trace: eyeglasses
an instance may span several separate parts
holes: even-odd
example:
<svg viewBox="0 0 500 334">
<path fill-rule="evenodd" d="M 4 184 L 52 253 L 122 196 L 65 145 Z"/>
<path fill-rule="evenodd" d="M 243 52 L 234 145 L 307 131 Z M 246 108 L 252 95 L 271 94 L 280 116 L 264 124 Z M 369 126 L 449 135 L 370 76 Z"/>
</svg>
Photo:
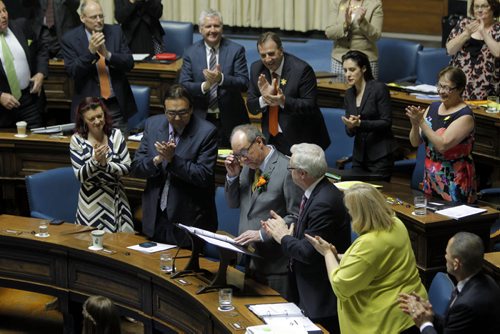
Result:
<svg viewBox="0 0 500 334">
<path fill-rule="evenodd" d="M 490 8 L 490 5 L 486 4 L 482 4 L 484 5 L 474 5 L 473 8 L 475 10 L 485 10 Z"/>
<path fill-rule="evenodd" d="M 104 20 L 104 15 L 102 14 L 98 14 L 100 15 L 86 16 L 86 17 L 93 21 L 97 21 L 99 19 Z"/>
<path fill-rule="evenodd" d="M 176 111 L 170 110 L 166 110 L 165 113 L 166 113 L 168 117 L 174 118 L 177 116 L 179 116 L 181 118 L 187 116 L 190 112 L 190 110 L 188 109 L 183 109 L 181 110 Z"/>
<path fill-rule="evenodd" d="M 451 87 L 439 84 L 437 84 L 436 87 L 437 90 L 440 91 L 447 93 L 448 93 L 456 89 L 458 87 Z"/>
<path fill-rule="evenodd" d="M 256 141 L 258 137 L 256 137 L 250 144 L 248 147 L 241 150 L 237 153 L 234 153 L 233 151 L 233 155 L 236 159 L 240 159 L 243 157 L 247 157 L 251 148 Z"/>
<path fill-rule="evenodd" d="M 289 171 L 295 170 L 299 168 L 293 167 L 288 166 L 287 169 Z"/>
</svg>

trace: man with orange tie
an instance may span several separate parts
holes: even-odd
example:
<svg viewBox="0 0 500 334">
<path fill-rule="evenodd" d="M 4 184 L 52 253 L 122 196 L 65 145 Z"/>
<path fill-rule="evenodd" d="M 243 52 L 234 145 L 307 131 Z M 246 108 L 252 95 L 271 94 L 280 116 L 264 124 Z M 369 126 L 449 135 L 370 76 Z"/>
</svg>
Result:
<svg viewBox="0 0 500 334">
<path fill-rule="evenodd" d="M 13 127 L 17 121 L 23 120 L 28 123 L 28 128 L 38 127 L 42 125 L 39 103 L 43 82 L 48 73 L 48 54 L 45 46 L 37 39 L 28 22 L 24 19 L 9 21 L 9 15 L 4 2 L 0 0 L 0 128 Z"/>
<path fill-rule="evenodd" d="M 289 155 L 291 145 L 304 142 L 316 144 L 325 149 L 330 145 L 330 139 L 322 115 L 316 101 L 317 91 L 316 78 L 312 67 L 302 60 L 288 53 L 284 52 L 281 40 L 278 35 L 272 32 L 266 32 L 261 35 L 257 43 L 258 50 L 261 60 L 254 62 L 251 67 L 247 104 L 250 113 L 255 114 L 262 113 L 262 130 L 269 144 L 273 145 L 282 153 Z"/>
<path fill-rule="evenodd" d="M 63 36 L 62 45 L 65 68 L 74 81 L 75 92 L 73 96 L 70 116 L 73 121 L 77 105 L 84 98 L 90 96 L 100 96 L 108 109 L 113 121 L 113 127 L 121 129 L 122 133 L 127 133 L 127 119 L 133 115 L 137 110 L 134 98 L 126 75 L 135 65 L 125 37 L 119 25 L 110 25 L 104 24 L 104 17 L 101 5 L 94 0 L 87 0 L 82 2 L 80 9 L 82 26 L 72 29 Z"/>
</svg>

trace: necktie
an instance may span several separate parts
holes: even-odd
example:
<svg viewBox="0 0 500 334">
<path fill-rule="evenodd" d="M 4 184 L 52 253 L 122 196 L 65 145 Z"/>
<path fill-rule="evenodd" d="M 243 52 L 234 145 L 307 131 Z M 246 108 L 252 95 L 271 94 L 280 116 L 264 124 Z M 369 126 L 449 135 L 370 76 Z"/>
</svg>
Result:
<svg viewBox="0 0 500 334">
<path fill-rule="evenodd" d="M 302 197 L 299 209 L 299 218 L 302 215 L 303 211 L 304 208 L 307 201 L 307 196 L 306 198 L 305 193 Z"/>
<path fill-rule="evenodd" d="M 99 54 L 99 59 L 97 63 L 98 75 L 99 76 L 100 90 L 101 97 L 108 99 L 111 95 L 111 86 L 109 77 L 106 69 L 105 58 L 104 56 Z"/>
<path fill-rule="evenodd" d="M 163 189 L 160 200 L 160 208 L 162 212 L 166 209 L 168 200 L 168 196 L 170 181 L 170 172 L 167 176 Z M 175 139 L 174 140 L 176 144 L 178 141 L 178 137 L 174 130 L 169 135 L 169 140 Z"/>
<path fill-rule="evenodd" d="M 22 94 L 21 93 L 19 82 L 15 68 L 14 63 L 14 59 L 10 49 L 6 41 L 3 32 L 0 37 L 2 47 L 2 51 L 5 65 L 5 69 L 7 77 L 8 82 L 10 87 L 11 93 L 15 98 L 19 100 Z"/>
<path fill-rule="evenodd" d="M 254 178 L 252 185 L 252 192 L 255 192 L 257 185 L 258 182 L 261 175 L 261 171 L 260 169 L 256 169 L 255 171 Z"/>
<path fill-rule="evenodd" d="M 279 106 L 270 106 L 269 109 L 269 132 L 272 136 L 276 136 L 277 135 L 279 131 L 278 124 L 278 116 Z M 277 94 L 278 86 L 279 88 L 278 81 L 278 76 L 276 72 L 272 72 L 272 78 L 276 80 L 275 91 Z"/>
<path fill-rule="evenodd" d="M 216 109 L 217 107 L 217 91 L 218 85 L 216 84 L 210 88 L 209 97 L 209 109 Z M 215 48 L 211 48 L 210 52 L 210 56 L 209 63 L 210 70 L 215 70 L 216 66 L 216 52 Z"/>
<path fill-rule="evenodd" d="M 45 14 L 45 22 L 47 27 L 50 28 L 54 25 L 55 21 L 54 15 L 54 11 L 53 0 L 47 0 L 47 6 Z"/>
<path fill-rule="evenodd" d="M 459 293 L 458 289 L 459 288 L 455 287 L 452 292 L 450 299 L 450 303 L 448 309 L 451 308 L 456 300 Z"/>
</svg>

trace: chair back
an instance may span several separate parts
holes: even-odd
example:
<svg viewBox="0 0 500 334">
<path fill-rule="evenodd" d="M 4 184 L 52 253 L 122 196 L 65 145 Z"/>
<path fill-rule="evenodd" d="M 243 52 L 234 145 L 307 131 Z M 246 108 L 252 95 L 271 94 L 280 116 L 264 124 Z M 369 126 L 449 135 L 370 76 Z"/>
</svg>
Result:
<svg viewBox="0 0 500 334">
<path fill-rule="evenodd" d="M 131 85 L 132 92 L 136 103 L 137 108 L 137 112 L 133 116 L 128 119 L 128 127 L 129 131 L 136 129 L 144 129 L 144 121 L 148 118 L 149 114 L 150 92 L 150 87 L 146 86 Z"/>
<path fill-rule="evenodd" d="M 345 109 L 329 108 L 320 108 L 331 140 L 331 143 L 325 151 L 326 160 L 329 167 L 336 168 L 336 161 L 343 157 L 348 157 L 352 156 L 354 142 L 354 138 L 347 135 L 345 130 L 345 126 L 342 121 L 341 117 L 345 115 Z"/>
<path fill-rule="evenodd" d="M 387 38 L 380 38 L 377 42 L 378 53 L 379 81 L 387 83 L 391 82 L 414 81 L 416 78 L 417 57 L 418 51 L 422 50 L 422 45 L 418 43 L 402 40 Z"/>
<path fill-rule="evenodd" d="M 438 81 L 437 77 L 440 71 L 444 68 L 449 65 L 451 58 L 447 53 L 445 48 L 440 48 L 436 49 L 425 49 L 418 52 L 417 57 L 417 75 L 416 84 L 423 84 L 436 85 Z"/>
<path fill-rule="evenodd" d="M 430 302 L 435 313 L 440 316 L 444 316 L 450 300 L 453 289 L 454 291 L 455 285 L 447 274 L 442 272 L 438 272 L 434 277 L 431 283 L 428 294 Z"/>
<path fill-rule="evenodd" d="M 25 178 L 31 217 L 46 219 L 60 219 L 71 223 L 75 222 L 80 184 L 75 175 L 72 167 L 63 167 L 45 171 L 35 174 L 26 176 Z"/>
<path fill-rule="evenodd" d="M 165 33 L 163 37 L 163 41 L 165 46 L 165 51 L 171 53 L 175 53 L 178 57 L 182 57 L 186 48 L 193 44 L 193 24 L 190 22 L 183 22 L 160 20 L 160 22 Z"/>
<path fill-rule="evenodd" d="M 418 147 L 417 151 L 415 167 L 414 168 L 411 179 L 411 188 L 416 190 L 420 190 L 419 186 L 421 182 L 423 182 L 424 173 L 425 153 L 425 143 L 421 143 Z"/>
</svg>

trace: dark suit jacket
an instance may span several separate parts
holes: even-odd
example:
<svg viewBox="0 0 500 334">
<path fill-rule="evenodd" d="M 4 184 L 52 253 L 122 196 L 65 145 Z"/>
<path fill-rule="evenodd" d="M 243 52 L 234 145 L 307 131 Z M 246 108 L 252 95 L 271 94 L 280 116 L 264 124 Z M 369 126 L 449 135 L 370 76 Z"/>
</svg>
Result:
<svg viewBox="0 0 500 334">
<path fill-rule="evenodd" d="M 280 78 L 280 86 L 285 96 L 285 104 L 284 109 L 280 109 L 278 119 L 281 128 L 285 137 L 290 145 L 306 142 L 316 144 L 325 149 L 329 146 L 330 140 L 323 117 L 317 105 L 317 81 L 313 70 L 310 65 L 298 58 L 285 52 L 282 74 Z M 264 73 L 268 82 L 271 82 L 271 75 L 268 69 L 263 65 L 262 61 L 258 60 L 251 65 L 250 83 L 247 102 L 248 108 L 250 113 L 255 114 L 263 113 L 262 120 L 262 130 L 267 139 L 269 139 L 269 132 L 268 128 L 269 118 L 268 107 L 260 108 L 259 99 L 261 95 L 257 84 L 259 75 Z"/>
<path fill-rule="evenodd" d="M 369 80 L 366 84 L 365 90 L 362 99 L 359 114 L 356 105 L 356 91 L 354 86 L 347 90 L 344 101 L 346 113 L 346 117 L 361 114 L 361 125 L 352 132 L 346 129 L 347 135 L 355 137 L 353 156 L 354 160 L 363 161 L 367 160 L 372 161 L 377 160 L 392 153 L 393 149 L 393 136 L 391 128 L 392 124 L 391 102 L 389 90 L 385 84 L 374 80 Z"/>
<path fill-rule="evenodd" d="M 83 98 L 91 96 L 100 96 L 99 78 L 97 71 L 96 63 L 99 57 L 97 53 L 95 55 L 91 54 L 88 48 L 89 42 L 85 31 L 85 27 L 82 25 L 65 34 L 62 41 L 65 69 L 74 82 L 75 92 L 72 98 L 71 117 L 73 121 L 76 108 Z M 121 110 L 126 119 L 133 115 L 137 110 L 135 102 L 126 73 L 132 69 L 134 65 L 133 59 L 124 36 L 119 25 L 105 25 L 103 30 L 106 41 L 106 48 L 112 55 L 110 59 L 105 61 L 110 74 L 112 87 Z"/>
<path fill-rule="evenodd" d="M 21 45 L 25 53 L 27 58 L 31 76 L 35 75 L 37 73 L 42 73 L 46 78 L 48 74 L 48 53 L 46 48 L 37 37 L 34 33 L 31 26 L 25 18 L 14 20 L 9 21 L 9 27 Z M 2 92 L 11 93 L 10 87 L 8 83 L 6 74 L 0 59 L 0 93 Z M 0 111 L 6 111 L 0 104 Z"/>
<path fill-rule="evenodd" d="M 170 222 L 194 226 L 213 231 L 217 229 L 217 217 L 215 207 L 215 191 L 214 178 L 217 153 L 217 133 L 215 128 L 212 124 L 193 115 L 190 122 L 186 127 L 179 139 L 173 160 L 169 163 L 163 163 L 158 169 L 153 162 L 153 158 L 158 154 L 153 143 L 169 140 L 169 131 L 167 119 L 164 115 L 156 115 L 148 119 L 145 124 L 144 135 L 139 148 L 134 157 L 131 171 L 133 175 L 147 179 L 146 187 L 143 193 L 142 200 L 143 216 L 142 221 L 144 234 L 151 237 L 154 233 L 158 204 L 168 174 L 170 174 L 170 184 L 168 196 L 167 213 Z"/>
<path fill-rule="evenodd" d="M 295 227 L 294 236 L 286 236 L 282 239 L 281 244 L 284 253 L 291 259 L 292 267 L 291 274 L 295 276 L 296 288 L 295 300 L 305 312 L 308 317 L 315 318 L 330 317 L 337 314 L 337 301 L 330 283 L 324 259 L 304 237 L 305 233 L 314 236 L 318 235 L 329 242 L 336 246 L 337 250 L 342 254 L 350 245 L 350 234 L 349 219 L 343 201 L 343 194 L 324 177 L 316 186 L 307 201 Z"/>
<path fill-rule="evenodd" d="M 248 73 L 245 50 L 242 46 L 225 38 L 222 38 L 219 49 L 219 62 L 224 78 L 223 84 L 218 87 L 217 93 L 223 134 L 228 140 L 233 128 L 238 125 L 249 123 L 248 114 L 241 93 L 246 92 L 248 88 Z M 194 112 L 201 117 L 205 118 L 208 107 L 209 99 L 209 92 L 203 94 L 201 87 L 202 82 L 206 80 L 203 75 L 203 70 L 207 68 L 207 58 L 205 45 L 203 39 L 191 45 L 185 52 L 183 59 L 183 64 L 180 75 L 179 83 L 185 86 L 194 98 Z"/>
<path fill-rule="evenodd" d="M 446 312 L 444 318 L 436 318 L 434 322 L 435 328 L 430 326 L 425 328 L 422 333 L 429 334 L 439 333 L 452 334 L 473 333 L 490 334 L 496 334 L 500 333 L 500 289 L 496 282 L 489 276 L 483 273 L 479 273 L 470 279 L 458 295 L 454 303 Z"/>
</svg>

